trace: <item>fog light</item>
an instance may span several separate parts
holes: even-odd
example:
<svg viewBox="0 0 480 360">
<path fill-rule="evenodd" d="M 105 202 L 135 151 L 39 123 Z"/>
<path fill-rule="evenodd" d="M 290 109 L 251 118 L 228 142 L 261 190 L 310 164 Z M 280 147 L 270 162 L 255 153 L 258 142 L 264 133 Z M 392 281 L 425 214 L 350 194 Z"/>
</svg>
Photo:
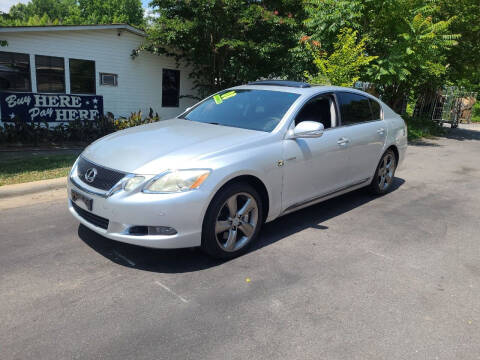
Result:
<svg viewBox="0 0 480 360">
<path fill-rule="evenodd" d="M 148 234 L 151 235 L 173 235 L 177 234 L 177 232 L 174 228 L 170 227 L 162 226 L 149 226 L 148 229 Z"/>
<path fill-rule="evenodd" d="M 133 226 L 129 228 L 129 234 L 134 235 L 147 235 L 148 233 L 148 227 L 146 226 Z"/>
</svg>

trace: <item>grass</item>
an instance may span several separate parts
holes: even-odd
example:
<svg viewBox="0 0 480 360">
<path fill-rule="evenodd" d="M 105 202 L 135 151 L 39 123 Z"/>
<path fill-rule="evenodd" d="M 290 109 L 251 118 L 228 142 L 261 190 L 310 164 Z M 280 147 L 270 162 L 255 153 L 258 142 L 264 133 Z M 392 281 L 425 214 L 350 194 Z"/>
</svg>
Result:
<svg viewBox="0 0 480 360">
<path fill-rule="evenodd" d="M 407 114 L 404 118 L 407 124 L 408 130 L 408 141 L 424 138 L 430 138 L 438 136 L 441 136 L 445 134 L 445 129 L 437 123 L 429 119 L 416 119 L 414 120 L 410 117 Z"/>
<path fill-rule="evenodd" d="M 76 154 L 63 154 L 41 155 L 30 154 L 27 156 L 18 158 L 0 159 L 0 186 L 4 185 L 21 183 L 55 178 L 67 176 L 67 175 L 77 156 Z"/>
</svg>

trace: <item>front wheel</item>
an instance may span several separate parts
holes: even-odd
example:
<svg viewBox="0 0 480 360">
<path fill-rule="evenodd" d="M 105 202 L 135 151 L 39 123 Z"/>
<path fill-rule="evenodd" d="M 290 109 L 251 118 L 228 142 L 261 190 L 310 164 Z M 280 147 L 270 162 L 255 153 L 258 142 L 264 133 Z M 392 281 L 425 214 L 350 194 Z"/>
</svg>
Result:
<svg viewBox="0 0 480 360">
<path fill-rule="evenodd" d="M 389 191 L 392 185 L 395 173 L 396 167 L 396 158 L 394 152 L 389 148 L 383 155 L 378 165 L 373 179 L 369 187 L 370 191 L 374 194 L 383 194 Z"/>
<path fill-rule="evenodd" d="M 204 219 L 202 233 L 202 250 L 213 257 L 226 259 L 235 257 L 243 254 L 254 241 L 258 235 L 263 221 L 262 211 L 263 207 L 259 194 L 251 185 L 243 183 L 233 183 L 222 189 L 213 199 L 208 209 Z"/>
</svg>

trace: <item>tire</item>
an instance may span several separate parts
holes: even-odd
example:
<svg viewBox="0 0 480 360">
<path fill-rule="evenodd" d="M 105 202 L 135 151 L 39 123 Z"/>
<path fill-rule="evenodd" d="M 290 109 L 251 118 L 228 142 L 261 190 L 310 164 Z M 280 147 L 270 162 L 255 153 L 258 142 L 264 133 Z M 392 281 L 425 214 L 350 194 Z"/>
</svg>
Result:
<svg viewBox="0 0 480 360">
<path fill-rule="evenodd" d="M 379 163 L 376 169 L 375 174 L 369 187 L 369 191 L 375 195 L 379 195 L 387 193 L 391 189 L 393 182 L 395 174 L 397 163 L 396 157 L 393 151 L 390 149 L 383 154 Z"/>
<path fill-rule="evenodd" d="M 258 236 L 263 222 L 263 206 L 261 198 L 255 188 L 246 183 L 231 183 L 219 191 L 212 200 L 207 210 L 203 223 L 201 248 L 204 252 L 213 257 L 223 259 L 230 259 L 245 253 Z"/>
</svg>

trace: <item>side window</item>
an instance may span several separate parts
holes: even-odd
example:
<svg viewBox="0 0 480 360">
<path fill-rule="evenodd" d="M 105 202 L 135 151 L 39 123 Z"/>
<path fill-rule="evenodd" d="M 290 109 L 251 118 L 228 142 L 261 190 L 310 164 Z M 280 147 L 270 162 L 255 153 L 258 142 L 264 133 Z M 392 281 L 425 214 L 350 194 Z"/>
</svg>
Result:
<svg viewBox="0 0 480 360">
<path fill-rule="evenodd" d="M 312 121 L 319 122 L 323 124 L 325 129 L 332 127 L 332 116 L 330 111 L 331 107 L 330 105 L 332 101 L 329 96 L 320 96 L 312 99 L 307 102 L 300 111 L 297 115 L 295 119 L 295 125 L 303 121 Z"/>
<path fill-rule="evenodd" d="M 342 120 L 342 125 L 350 125 L 373 120 L 372 119 L 372 115 L 368 98 L 354 93 L 340 92 L 338 95 L 340 105 Z"/>
<path fill-rule="evenodd" d="M 377 120 L 381 119 L 381 108 L 380 104 L 376 101 L 372 99 L 370 99 L 370 102 L 372 114 L 373 120 Z"/>
</svg>

